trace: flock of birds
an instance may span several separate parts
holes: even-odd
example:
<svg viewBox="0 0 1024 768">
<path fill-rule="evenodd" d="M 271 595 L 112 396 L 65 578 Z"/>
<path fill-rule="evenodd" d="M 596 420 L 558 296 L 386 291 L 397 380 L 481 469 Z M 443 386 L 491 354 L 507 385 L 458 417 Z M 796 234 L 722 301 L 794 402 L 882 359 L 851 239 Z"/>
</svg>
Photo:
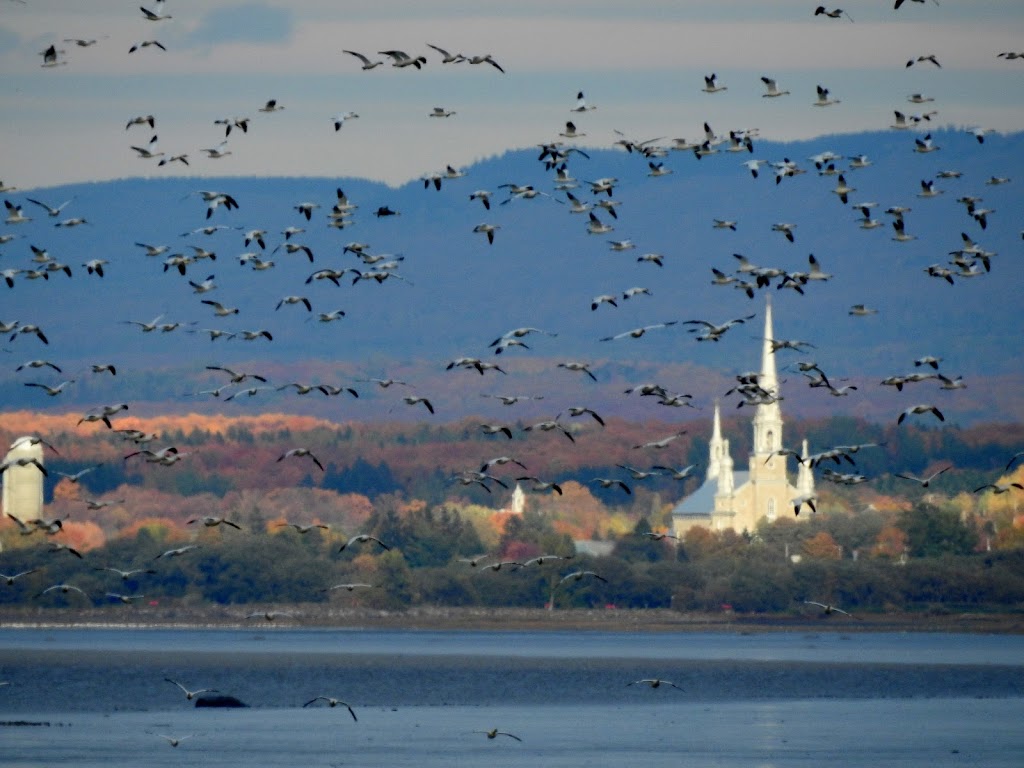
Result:
<svg viewBox="0 0 1024 768">
<path fill-rule="evenodd" d="M 198 267 L 217 262 L 216 249 L 196 243 L 198 237 L 229 249 L 231 238 L 247 249 L 235 261 L 253 274 L 279 268 L 274 255 L 293 255 L 310 265 L 308 274 L 267 312 L 297 313 L 322 325 L 336 323 L 348 315 L 342 308 L 321 308 L 313 287 L 411 282 L 402 271 L 406 256 L 374 250 L 367 242 L 350 241 L 340 251 L 359 266 L 326 266 L 302 236 L 324 210 L 326 226 L 340 231 L 355 224 L 358 205 L 339 187 L 330 201 L 304 200 L 290 204 L 296 221 L 281 232 L 227 223 L 245 203 L 223 190 L 198 190 L 200 225 L 181 233 L 187 245 L 180 250 L 167 243 L 133 241 L 143 260 L 154 260 L 156 270 L 185 278 L 198 309 L 207 306 L 217 322 L 242 314 L 221 291 L 215 274 L 196 276 Z M 583 121 L 597 108 L 579 91 L 558 138 L 540 145 L 539 163 L 554 176 L 550 192 L 533 183 L 510 182 L 468 194 L 468 205 L 480 205 L 487 212 L 544 198 L 566 206 L 567 214 L 584 216 L 589 235 L 608 235 L 619 221 L 618 178 L 576 179 L 569 167 L 590 156 L 574 142 L 585 136 Z M 757 129 L 732 130 L 720 135 L 705 121 L 703 136 L 696 141 L 631 138 L 617 130 L 613 144 L 646 163 L 651 180 L 673 173 L 661 159 L 683 151 L 700 161 L 721 154 L 748 157 L 756 153 Z M 865 230 L 884 226 L 874 215 L 875 201 L 851 201 L 853 175 L 873 164 L 865 154 L 848 158 L 822 151 L 805 168 L 793 160 L 746 159 L 741 164 L 755 180 L 767 166 L 777 186 L 808 172 L 836 180 L 830 194 L 861 214 L 857 224 Z M 771 288 L 802 294 L 832 277 L 813 254 L 805 272 L 760 265 L 737 253 L 733 274 L 712 267 L 712 285 L 735 289 L 750 297 Z M 193 394 L 229 402 L 253 398 L 266 391 L 290 391 L 299 396 L 361 396 L 348 382 L 270 382 L 264 373 L 217 364 L 204 366 L 213 375 L 225 377 L 220 385 Z M 115 429 L 115 418 L 130 411 L 129 403 L 110 403 L 82 413 L 77 425 L 99 423 L 131 444 L 125 460 L 138 457 L 147 464 L 173 467 L 189 455 L 174 445 L 161 445 L 161 435 L 137 429 Z M 8 214 L 0 245 L 9 245 L 39 215 L 62 231 L 90 224 L 84 217 L 63 217 L 76 200 L 47 201 L 39 193 L 22 203 L 4 199 Z M 511 456 L 499 456 L 451 475 L 453 485 L 508 489 L 513 477 L 500 478 L 490 470 L 512 464 L 523 470 L 513 478 L 534 493 L 563 493 L 556 478 L 530 473 L 525 462 Z M 127 319 L 119 321 L 156 336 L 182 331 L 217 339 L 271 343 L 275 334 L 261 324 L 230 330 L 217 324 L 202 329 L 195 320 L 171 320 L 163 313 L 149 320 Z M 553 417 L 520 427 L 502 419 L 479 424 L 482 433 L 512 439 L 514 433 L 559 433 L 574 443 L 579 430 L 563 419 L 584 418 L 604 428 L 604 417 L 586 404 L 564 404 Z M 723 321 L 699 319 L 655 321 L 599 338 L 603 343 L 630 340 L 685 325 L 698 342 L 719 342 L 729 331 L 756 318 L 754 313 Z M 54 403 L 82 377 L 116 377 L 123 365 L 105 359 L 67 377 L 59 363 L 45 358 L 19 363 L 16 373 L 53 372 L 61 381 L 24 381 Z M 994 255 L 965 232 L 949 263 L 929 265 L 927 274 L 950 283 L 990 274 Z M 58 260 L 45 246 L 32 243 L 30 266 L 0 269 L 8 288 L 18 290 L 23 282 L 71 277 L 77 266 Z M 592 484 L 632 494 L 630 483 L 661 475 L 683 480 L 691 476 L 696 466 L 676 467 L 666 461 L 643 468 L 619 464 L 623 477 L 593 477 Z M 900 390 L 923 381 L 936 380 L 944 391 L 966 388 L 963 379 L 940 370 L 941 357 L 925 356 L 913 362 L 917 372 L 890 376 L 880 383 Z M 384 66 L 418 70 L 428 65 L 428 56 L 391 49 L 378 52 L 382 59 L 344 48 L 366 72 Z M 557 332 L 528 326 L 509 329 L 485 347 L 495 355 L 509 355 Z M 779 391 L 761 387 L 756 374 L 741 374 L 726 395 L 740 395 L 739 406 L 755 407 L 782 399 Z M 847 397 L 858 387 L 843 384 L 812 360 L 793 363 L 811 386 L 823 388 L 835 397 Z M 692 407 L 693 395 L 659 384 L 646 382 L 625 390 L 668 407 Z M 213 120 L 224 141 L 203 151 L 213 160 L 231 155 L 227 139 L 256 129 L 249 117 L 231 116 Z M 491 54 L 461 54 L 428 43 L 444 66 L 486 65 L 502 76 L 506 70 Z M 189 164 L 188 153 L 165 154 L 154 136 L 129 145 L 140 159 L 159 165 Z M 508 376 L 505 366 L 469 354 L 447 362 L 447 371 L 472 371 L 482 377 Z M 46 347 L 50 335 L 32 321 L 1 319 L 0 330 L 12 342 L 30 336 Z M 624 301 L 638 302 L 652 290 L 637 286 L 591 298 L 590 311 L 615 309 Z M 960 197 L 970 221 L 985 232 L 994 213 L 978 194 Z M 908 205 L 887 207 L 895 242 L 912 240 Z M 911 405 L 898 414 L 897 424 L 922 415 L 944 422 L 944 412 L 931 401 Z M 324 460 L 305 446 L 283 447 L 277 461 L 307 461 L 323 472 Z M 23 535 L 61 533 L 61 520 L 14 520 Z M 916 115 L 896 110 L 893 131 L 924 129 L 936 111 Z M 448 164 L 444 171 L 423 176 L 423 187 L 438 191 L 467 173 Z M 633 445 L 645 456 L 665 452 L 684 431 Z M 814 343 L 794 339 L 768 338 L 773 353 L 815 350 Z M 88 275 L 102 281 L 117 264 L 98 256 L 81 264 Z M 68 64 L 67 54 L 54 43 L 42 51 L 42 66 L 47 69 Z M 558 369 L 599 381 L 587 360 L 557 362 Z M 358 379 L 382 390 L 414 388 L 414 384 L 385 376 Z M 162 1 L 140 9 L 145 22 L 164 22 L 173 19 Z M 430 395 L 404 393 L 396 401 L 436 413 Z M 775 78 L 763 75 L 764 99 L 779 99 L 791 95 Z M 0 463 L 0 473 L 32 465 L 47 475 L 44 463 L 20 456 Z M 483 566 L 479 557 L 468 564 L 488 571 L 512 570 L 532 564 L 500 560 Z M 538 395 L 484 393 L 505 406 L 544 398 Z M 128 119 L 123 130 L 157 127 L 157 115 L 141 114 Z M 823 452 L 827 460 L 851 462 L 858 447 L 842 446 Z M 662 268 L 666 255 L 646 252 L 635 259 L 640 269 Z M 911 150 L 925 156 L 938 150 L 929 133 L 915 138 Z M 188 521 L 206 527 L 240 527 L 223 516 L 204 516 Z M 846 485 L 865 481 L 861 475 L 826 470 L 825 479 Z M 489 220 L 472 229 L 493 244 L 502 226 Z M 728 89 L 714 73 L 703 76 L 703 92 L 714 95 Z M 561 577 L 556 586 L 589 578 L 605 580 L 594 571 L 578 570 Z M 926 200 L 943 194 L 936 181 L 925 179 L 916 195 Z M 350 537 L 339 551 L 356 544 L 388 545 L 366 532 Z M 830 108 L 841 103 L 819 84 L 814 107 Z M 1019 483 L 989 483 L 976 490 L 998 493 L 1024 489 Z M 39 591 L 37 597 L 83 591 L 63 582 Z M 770 228 L 795 243 L 797 223 L 782 221 Z M 631 252 L 638 246 L 630 239 L 608 240 L 611 252 Z M 813 15 L 853 21 L 844 10 L 818 7 Z M 400 216 L 400 212 L 383 203 L 372 212 L 378 220 Z M 934 54 L 914 56 L 906 65 L 942 65 Z M 270 117 L 286 106 L 270 98 L 257 111 Z M 154 560 L 181 556 L 197 548 L 193 545 L 161 552 Z M 336 132 L 359 115 L 347 111 L 332 118 Z M 715 217 L 711 227 L 736 232 L 736 220 Z M 863 303 L 849 309 L 850 316 L 865 317 L 879 312 Z M 804 505 L 815 511 L 816 497 L 792 499 L 796 515 Z M 150 573 L 149 569 L 103 567 L 122 576 Z M 142 597 L 109 592 L 106 598 L 129 605 Z M 444 121 L 457 113 L 439 106 L 426 116 Z M 315 522 L 290 524 L 300 535 L 324 526 Z M 938 169 L 934 179 L 959 179 L 961 170 Z M 158 40 L 145 40 L 130 49 L 165 48 Z M 80 551 L 51 542 L 51 548 L 82 558 Z M 990 131 L 971 128 L 974 139 L 982 145 Z M 896 476 L 926 485 L 942 472 L 923 480 L 904 473 Z M 98 41 L 68 38 L 65 42 L 88 48 Z M 908 100 L 917 106 L 934 100 L 915 93 Z M 984 183 L 996 187 L 1012 180 L 993 176 Z M 5 577 L 9 585 L 37 569 Z M 340 584 L 330 589 L 354 589 L 372 585 Z M 58 450 L 42 437 L 30 437 L 54 452 Z M 1007 51 L 998 56 L 1010 61 L 1021 56 Z M 251 615 L 271 620 L 279 615 L 268 612 Z M 545 554 L 536 563 L 561 559 Z M 816 461 L 785 450 L 799 461 Z M 15 188 L 0 184 L 8 196 Z M 37 226 L 31 237 L 44 237 Z"/>
<path fill-rule="evenodd" d="M 241 313 L 220 290 L 215 274 L 195 274 L 200 265 L 216 263 L 217 251 L 195 241 L 205 237 L 225 250 L 235 238 L 247 249 L 235 261 L 256 275 L 279 267 L 274 257 L 294 255 L 311 265 L 303 281 L 281 297 L 269 312 L 294 312 L 325 326 L 347 318 L 345 309 L 320 307 L 314 287 L 412 282 L 401 272 L 406 257 L 374 250 L 367 242 L 345 243 L 341 255 L 354 257 L 358 266 L 322 266 L 322 257 L 301 237 L 323 209 L 326 226 L 340 231 L 354 225 L 358 206 L 339 187 L 331 200 L 294 202 L 295 223 L 280 232 L 224 223 L 246 204 L 223 190 L 198 190 L 200 225 L 182 233 L 186 246 L 136 241 L 141 259 L 153 260 L 157 270 L 185 277 L 197 307 L 222 322 Z M 662 160 L 674 153 L 689 153 L 698 161 L 718 155 L 751 157 L 737 168 L 757 179 L 766 168 L 777 186 L 808 172 L 836 180 L 830 194 L 859 214 L 858 227 L 869 230 L 886 226 L 874 215 L 879 203 L 853 200 L 855 175 L 873 164 L 869 157 L 820 153 L 807 168 L 788 158 L 772 162 L 755 157 L 757 129 L 732 130 L 721 136 L 707 122 L 698 140 L 637 140 L 618 132 L 612 144 L 642 159 L 652 182 L 674 171 Z M 569 166 L 590 156 L 574 142 L 586 136 L 584 121 L 596 108 L 580 90 L 556 139 L 542 145 L 539 160 L 553 177 L 549 192 L 534 183 L 511 182 L 468 194 L 468 202 L 487 212 L 544 198 L 566 206 L 567 214 L 583 217 L 587 234 L 601 237 L 613 232 L 620 216 L 616 177 L 576 179 Z M 194 394 L 224 401 L 247 401 L 263 392 L 293 392 L 297 396 L 360 397 L 350 382 L 271 382 L 260 372 L 217 363 L 204 367 L 222 383 Z M 734 289 L 751 298 L 769 288 L 803 293 L 833 277 L 812 254 L 806 272 L 759 265 L 737 253 L 734 273 L 712 268 L 712 285 Z M 66 553 L 122 585 L 136 585 L 164 562 L 194 553 L 202 545 L 193 543 L 159 552 L 147 562 L 117 566 L 91 564 L 87 554 L 57 540 L 63 528 L 62 519 L 11 519 L 21 535 L 44 537 L 51 553 Z M 117 418 L 130 411 L 130 403 L 110 403 L 80 414 L 77 425 L 98 423 L 124 439 L 129 448 L 124 458 L 168 468 L 187 460 L 188 453 L 144 430 L 115 428 Z M 517 456 L 499 455 L 450 476 L 453 486 L 509 489 L 513 480 L 535 493 L 563 493 L 556 477 L 535 475 Z M 502 358 L 464 355 L 446 363 L 447 371 L 471 371 L 488 380 L 509 375 L 500 361 L 557 332 L 517 326 L 495 338 L 484 349 Z M 49 201 L 39 193 L 20 202 L 5 198 L 7 216 L 0 246 L 8 246 L 37 216 L 62 231 L 90 224 L 84 217 L 64 215 L 76 201 Z M 58 361 L 39 358 L 18 363 L 18 374 L 53 373 L 59 379 L 22 382 L 53 404 L 83 377 L 115 377 L 124 366 L 106 359 L 69 374 Z M 274 342 L 274 333 L 260 323 L 231 331 L 217 323 L 208 327 L 160 314 L 150 320 L 122 319 L 144 334 L 194 333 L 215 341 Z M 579 433 L 566 419 L 583 418 L 603 429 L 604 417 L 588 405 L 565 403 L 553 417 L 520 427 L 508 419 L 480 423 L 482 433 L 512 440 L 513 434 L 558 433 L 574 444 Z M 718 342 L 730 331 L 755 319 L 755 313 L 728 319 L 663 320 L 601 337 L 602 342 L 616 343 L 683 326 L 700 342 Z M 989 275 L 994 256 L 965 232 L 947 262 L 928 265 L 926 275 L 950 283 Z M 6 288 L 18 290 L 23 282 L 71 277 L 80 266 L 60 261 L 44 246 L 32 244 L 30 265 L 0 268 Z M 593 477 L 592 484 L 632 495 L 631 484 L 659 475 L 685 481 L 698 469 L 652 458 L 648 468 L 619 464 L 622 477 Z M 926 356 L 913 361 L 915 372 L 887 377 L 881 384 L 899 390 L 932 380 L 943 390 L 963 390 L 964 380 L 940 369 L 941 357 Z M 343 49 L 367 73 L 379 67 L 418 70 L 432 64 L 426 55 L 390 49 L 374 55 Z M 547 554 L 520 561 L 485 555 L 464 559 L 465 566 L 491 573 L 560 565 L 571 558 Z M 221 142 L 201 150 L 212 161 L 233 155 L 227 140 L 257 129 L 250 117 L 230 116 L 212 121 L 224 133 Z M 809 385 L 841 398 L 856 390 L 808 359 L 793 364 Z M 190 166 L 189 153 L 165 153 L 155 134 L 128 146 L 140 159 L 158 166 Z M 741 374 L 729 393 L 740 396 L 739 406 L 755 407 L 782 399 L 778 390 L 761 388 L 756 374 Z M 642 383 L 624 391 L 670 407 L 693 407 L 693 395 L 656 383 Z M 47 347 L 52 334 L 30 321 L 0 319 L 0 333 L 21 349 L 30 338 Z M 812 466 L 854 464 L 860 446 L 837 446 L 808 457 L 788 448 L 778 452 Z M 485 65 L 500 75 L 507 69 L 491 54 L 462 54 L 428 43 L 443 66 Z M 592 297 L 591 312 L 615 310 L 623 302 L 641 302 L 651 289 L 637 286 Z M 915 240 L 908 205 L 885 208 L 896 243 Z M 60 582 L 42 588 L 31 597 L 52 606 L 55 595 L 90 602 L 95 599 L 73 583 Z M 586 581 L 607 582 L 599 573 L 583 568 L 553 575 L 549 606 L 554 607 L 556 590 Z M 996 211 L 983 206 L 980 194 L 960 197 L 970 223 L 986 231 Z M 896 416 L 897 425 L 918 416 L 944 422 L 944 413 L 933 401 L 912 404 Z M 910 114 L 895 109 L 893 131 L 926 129 L 936 111 Z M 325 460 L 303 446 L 283 446 L 276 462 L 306 461 L 323 472 Z M 644 457 L 665 454 L 685 430 L 632 445 Z M 942 195 L 937 181 L 960 179 L 959 170 L 939 169 L 915 193 L 922 200 Z M 448 164 L 444 171 L 424 175 L 423 186 L 437 191 L 468 174 Z M 387 551 L 391 545 L 368 532 L 348 536 L 337 551 L 366 546 Z M 410 392 L 416 385 L 384 375 L 356 380 L 380 389 Z M 103 280 L 117 261 L 96 256 L 80 264 L 88 276 Z M 301 705 L 344 709 L 358 723 L 354 706 L 340 698 L 320 694 Z M 43 69 L 69 65 L 67 53 L 56 42 L 41 52 Z M 188 520 L 199 528 L 242 528 L 236 521 L 212 513 Z M 769 338 L 773 353 L 808 351 L 816 345 L 796 339 Z M 142 19 L 155 24 L 173 20 L 164 1 L 141 7 Z M 562 371 L 598 382 L 589 362 L 571 359 L 556 364 Z M 47 476 L 45 463 L 19 456 L 0 463 L 0 474 L 30 466 Z M 428 395 L 408 393 L 395 400 L 434 415 L 436 407 Z M 926 488 L 953 467 L 946 466 L 923 478 L 904 471 L 894 476 Z M 157 128 L 158 116 L 143 113 L 128 119 L 123 131 Z M 543 397 L 539 395 L 486 393 L 503 408 Z M 764 99 L 779 99 L 792 95 L 775 78 L 763 76 Z M 849 485 L 867 481 L 866 476 L 824 469 L 823 479 Z M 485 220 L 472 229 L 492 245 L 500 236 L 501 224 Z M 330 528 L 316 520 L 280 523 L 301 535 Z M 110 590 L 101 599 L 130 607 L 146 596 Z M 330 585 L 324 592 L 358 592 L 383 586 L 359 581 Z M 939 150 L 929 133 L 915 138 L 909 149 L 924 156 Z M 975 490 L 1000 494 L 1024 489 L 1022 483 L 993 481 Z M 818 84 L 813 107 L 825 109 L 840 104 L 828 88 Z M 283 610 L 249 612 L 244 618 L 272 622 L 296 616 Z M 656 677 L 634 680 L 627 685 L 684 690 L 674 682 Z M 666 255 L 645 252 L 635 258 L 639 268 L 663 267 Z M 770 227 L 792 244 L 797 240 L 797 223 L 782 221 Z M 18 573 L 0 574 L 0 582 L 9 587 L 45 569 L 31 568 Z M 812 15 L 855 22 L 844 9 L 818 6 Z M 728 89 L 714 73 L 703 76 L 703 92 L 714 95 Z M 190 703 L 216 689 L 192 689 L 168 677 Z M 475 731 L 489 739 L 523 740 L 519 735 L 495 728 Z M 160 40 L 149 38 L 134 43 L 128 52 L 166 49 Z M 828 615 L 849 613 L 830 602 L 802 601 Z M 632 252 L 637 245 L 630 239 L 608 240 L 611 252 Z M 331 117 L 335 132 L 360 115 L 348 110 Z M 942 66 L 934 54 L 912 56 L 906 65 Z M 270 98 L 257 109 L 268 118 L 286 107 Z M 797 516 L 805 505 L 815 512 L 816 495 L 791 500 Z M 372 212 L 377 219 L 400 216 L 400 212 L 383 203 Z M 737 220 L 716 217 L 713 228 L 736 232 Z M 457 113 L 440 105 L 426 116 L 444 121 Z M 43 437 L 20 438 L 56 454 L 58 449 Z M 880 311 L 857 303 L 848 314 L 864 318 Z M 158 735 L 173 748 L 196 736 Z M 67 38 L 62 42 L 84 48 L 99 44 L 96 39 Z M 915 93 L 907 99 L 913 105 L 930 104 L 934 99 Z M 669 532 L 645 533 L 652 542 L 677 538 Z M 74 483 L 95 467 L 62 475 Z M 119 501 L 87 499 L 90 510 Z M 973 137 L 983 145 L 989 132 L 972 128 Z M 994 176 L 984 183 L 994 188 L 1011 180 Z M 1024 59 L 1024 53 L 998 53 L 1005 60 Z M 515 469 L 514 477 L 493 474 L 502 467 Z M 1009 459 L 1007 471 L 1024 455 L 1022 451 Z M 16 190 L 0 183 L 0 191 L 8 195 Z"/>
</svg>

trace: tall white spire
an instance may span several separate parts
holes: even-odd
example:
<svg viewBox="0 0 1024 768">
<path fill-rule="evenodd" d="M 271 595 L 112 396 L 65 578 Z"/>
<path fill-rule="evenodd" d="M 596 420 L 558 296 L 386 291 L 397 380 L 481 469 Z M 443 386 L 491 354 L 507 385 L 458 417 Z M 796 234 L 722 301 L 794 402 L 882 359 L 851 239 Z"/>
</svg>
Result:
<svg viewBox="0 0 1024 768">
<path fill-rule="evenodd" d="M 754 437 L 753 454 L 762 456 L 779 450 L 782 446 L 782 421 L 780 405 L 774 400 L 757 406 L 754 421 Z M 771 298 L 769 293 L 766 297 L 764 335 L 761 368 L 758 381 L 759 386 L 774 397 L 780 396 L 775 357 L 771 343 L 774 339 Z"/>
<path fill-rule="evenodd" d="M 815 491 L 813 472 L 807 461 L 809 454 L 808 442 L 806 438 L 802 441 L 801 460 L 798 467 L 797 489 L 800 494 L 808 496 L 813 495 Z"/>
<path fill-rule="evenodd" d="M 761 368 L 758 384 L 763 389 L 774 395 L 778 395 L 778 381 L 775 357 L 771 343 L 774 339 L 772 313 L 771 293 L 766 295 L 764 334 Z"/>
<path fill-rule="evenodd" d="M 706 477 L 710 480 L 718 477 L 721 469 L 725 449 L 721 431 L 720 414 L 720 407 L 717 399 L 714 406 L 713 425 L 713 430 L 709 445 L 709 454 L 707 474 Z"/>
</svg>

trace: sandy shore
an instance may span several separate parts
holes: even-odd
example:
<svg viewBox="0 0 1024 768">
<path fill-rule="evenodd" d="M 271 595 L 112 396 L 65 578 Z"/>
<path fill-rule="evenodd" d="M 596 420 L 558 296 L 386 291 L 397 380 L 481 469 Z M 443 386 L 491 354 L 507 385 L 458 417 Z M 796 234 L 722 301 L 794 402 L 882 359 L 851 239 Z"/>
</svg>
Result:
<svg viewBox="0 0 1024 768">
<path fill-rule="evenodd" d="M 204 606 L 200 607 L 150 607 L 121 610 L 116 607 L 80 611 L 0 610 L 0 628 L 87 627 L 135 627 L 170 628 L 278 626 L 284 628 L 353 628 L 406 630 L 561 631 L 571 630 L 629 632 L 753 632 L 782 631 L 903 632 L 948 632 L 1002 634 L 1024 634 L 1024 614 L 866 614 L 853 617 L 821 614 L 781 615 L 720 613 L 712 614 L 688 613 L 666 610 L 565 610 L 420 607 L 399 611 L 356 609 L 341 610 L 307 606 L 274 608 L 274 619 L 262 618 L 246 618 L 255 609 L 243 606 Z"/>
</svg>

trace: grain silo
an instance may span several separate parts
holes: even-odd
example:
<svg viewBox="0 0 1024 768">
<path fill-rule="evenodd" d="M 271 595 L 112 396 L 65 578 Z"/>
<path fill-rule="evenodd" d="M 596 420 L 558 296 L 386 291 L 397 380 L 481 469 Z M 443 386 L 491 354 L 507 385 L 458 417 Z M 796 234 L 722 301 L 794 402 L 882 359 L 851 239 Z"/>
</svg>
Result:
<svg viewBox="0 0 1024 768">
<path fill-rule="evenodd" d="M 22 521 L 40 519 L 43 507 L 43 474 L 38 467 L 30 463 L 21 466 L 12 463 L 3 474 L 2 501 L 4 513 Z M 35 459 L 41 467 L 43 463 L 43 445 L 29 437 L 23 437 L 14 441 L 4 460 L 5 464 L 20 459 Z"/>
</svg>

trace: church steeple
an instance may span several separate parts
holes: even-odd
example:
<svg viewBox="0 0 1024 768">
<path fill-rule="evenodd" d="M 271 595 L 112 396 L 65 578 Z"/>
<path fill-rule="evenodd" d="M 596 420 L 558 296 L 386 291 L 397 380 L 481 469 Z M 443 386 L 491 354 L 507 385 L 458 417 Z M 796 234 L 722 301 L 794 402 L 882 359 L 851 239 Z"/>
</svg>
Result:
<svg viewBox="0 0 1024 768">
<path fill-rule="evenodd" d="M 722 467 L 722 463 L 725 453 L 725 444 L 722 437 L 720 417 L 720 407 L 717 399 L 714 406 L 713 425 L 713 430 L 709 445 L 709 454 L 707 474 L 706 476 L 708 480 L 712 480 L 718 477 Z"/>
<path fill-rule="evenodd" d="M 766 298 L 764 336 L 761 367 L 757 384 L 770 395 L 769 402 L 765 402 L 757 406 L 754 421 L 754 437 L 753 454 L 764 456 L 782 448 L 782 421 L 781 412 L 777 399 L 779 395 L 779 385 L 775 357 L 772 343 L 774 339 L 770 293 Z"/>
</svg>

